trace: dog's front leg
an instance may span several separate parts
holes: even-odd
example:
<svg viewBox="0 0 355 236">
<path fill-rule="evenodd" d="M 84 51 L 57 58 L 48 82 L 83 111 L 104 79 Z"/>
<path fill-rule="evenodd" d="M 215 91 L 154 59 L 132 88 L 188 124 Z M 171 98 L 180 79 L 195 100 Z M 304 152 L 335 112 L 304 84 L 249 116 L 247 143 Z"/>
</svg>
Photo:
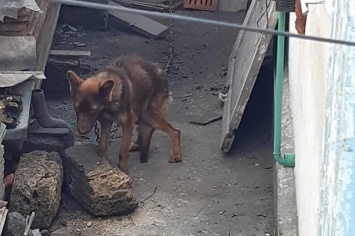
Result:
<svg viewBox="0 0 355 236">
<path fill-rule="evenodd" d="M 105 120 L 101 120 L 100 122 L 101 126 L 101 134 L 100 141 L 99 156 L 102 158 L 107 158 L 107 155 L 108 143 L 111 131 L 112 121 Z"/>
<path fill-rule="evenodd" d="M 122 136 L 121 149 L 119 155 L 119 168 L 124 172 L 127 174 L 128 174 L 128 161 L 130 148 L 132 140 L 133 133 L 134 127 L 134 122 L 131 121 L 133 120 L 128 119 L 121 125 L 122 129 Z"/>
</svg>

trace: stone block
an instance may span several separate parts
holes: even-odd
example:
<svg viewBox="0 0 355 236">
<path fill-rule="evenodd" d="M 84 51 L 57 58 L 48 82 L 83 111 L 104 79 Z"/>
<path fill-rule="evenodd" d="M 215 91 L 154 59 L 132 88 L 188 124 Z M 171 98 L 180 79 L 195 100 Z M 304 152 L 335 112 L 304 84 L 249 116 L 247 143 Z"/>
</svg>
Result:
<svg viewBox="0 0 355 236">
<path fill-rule="evenodd" d="M 138 204 L 133 196 L 132 189 L 132 182 L 129 176 L 122 172 L 118 167 L 112 166 L 106 161 L 103 161 L 97 154 L 98 147 L 93 144 L 84 144 L 71 147 L 65 150 L 62 157 L 64 168 L 64 174 L 65 176 L 64 183 L 68 188 L 73 197 L 77 200 L 79 204 L 91 214 L 97 216 L 121 215 L 131 213 L 137 208 Z"/>
<path fill-rule="evenodd" d="M 15 176 L 10 195 L 10 211 L 15 211 L 20 213 L 24 216 L 30 215 L 33 210 L 36 214 L 32 225 L 33 228 L 45 228 L 49 227 L 59 208 L 61 199 L 61 191 L 63 179 L 63 171 L 62 162 L 60 156 L 57 152 L 33 151 L 22 156 L 15 173 Z"/>
</svg>

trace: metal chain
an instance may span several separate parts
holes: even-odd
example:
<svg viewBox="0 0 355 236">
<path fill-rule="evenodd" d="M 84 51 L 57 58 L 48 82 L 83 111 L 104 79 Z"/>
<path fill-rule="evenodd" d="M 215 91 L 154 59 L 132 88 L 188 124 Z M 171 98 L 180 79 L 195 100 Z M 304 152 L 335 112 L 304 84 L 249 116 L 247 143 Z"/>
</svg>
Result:
<svg viewBox="0 0 355 236">
<path fill-rule="evenodd" d="M 100 129 L 98 127 L 98 123 L 100 122 L 96 121 L 95 123 L 94 130 L 96 137 L 96 142 L 100 142 L 100 131 L 99 133 Z M 114 138 L 113 137 L 115 133 L 118 129 L 118 127 L 119 127 L 117 123 L 115 123 L 112 128 L 110 134 L 110 138 Z"/>
<path fill-rule="evenodd" d="M 94 130 L 96 137 L 96 142 L 100 142 L 100 135 L 98 125 L 98 121 L 95 122 Z"/>
<path fill-rule="evenodd" d="M 167 63 L 166 68 L 166 73 L 170 72 L 169 71 L 172 67 L 174 55 L 174 48 L 173 33 L 174 35 L 173 26 L 173 19 L 170 19 L 169 32 L 169 47 Z M 170 0 L 169 3 L 169 13 L 172 14 L 174 9 L 174 7 L 173 0 Z"/>
</svg>

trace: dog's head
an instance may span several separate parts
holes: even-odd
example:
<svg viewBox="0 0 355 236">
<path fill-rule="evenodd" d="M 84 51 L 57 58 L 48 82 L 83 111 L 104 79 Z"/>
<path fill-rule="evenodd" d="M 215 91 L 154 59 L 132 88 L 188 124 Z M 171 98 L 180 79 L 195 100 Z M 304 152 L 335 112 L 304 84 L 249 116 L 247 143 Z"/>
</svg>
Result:
<svg viewBox="0 0 355 236">
<path fill-rule="evenodd" d="M 93 77 L 84 80 L 78 76 L 75 72 L 69 70 L 67 73 L 67 78 L 69 82 L 70 88 L 70 92 L 77 118 L 77 126 L 79 134 L 85 134 L 90 132 L 99 116 L 103 111 L 108 103 L 112 101 L 112 93 L 114 85 L 114 80 L 106 80 Z"/>
</svg>

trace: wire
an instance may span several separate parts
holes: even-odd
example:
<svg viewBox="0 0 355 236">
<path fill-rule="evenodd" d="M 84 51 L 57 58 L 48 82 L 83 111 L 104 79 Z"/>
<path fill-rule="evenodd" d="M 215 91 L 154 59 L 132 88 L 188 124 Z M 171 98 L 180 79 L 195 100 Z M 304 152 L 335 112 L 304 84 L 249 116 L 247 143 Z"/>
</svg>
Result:
<svg viewBox="0 0 355 236">
<path fill-rule="evenodd" d="M 183 20 L 198 23 L 209 24 L 218 26 L 229 27 L 237 29 L 242 30 L 258 33 L 268 34 L 302 39 L 307 40 L 329 43 L 350 46 L 355 46 L 355 41 L 350 41 L 335 39 L 328 38 L 315 36 L 301 35 L 293 33 L 276 31 L 276 30 L 267 29 L 263 29 L 255 27 L 247 26 L 241 24 L 237 24 L 232 22 L 217 20 L 213 20 L 201 18 L 179 15 L 175 14 L 158 12 L 145 10 L 136 9 L 113 5 L 100 4 L 96 3 L 86 2 L 74 0 L 50 0 L 50 1 L 64 4 L 69 5 L 96 9 L 101 10 L 121 11 L 122 12 L 140 14 L 145 15 L 165 18 L 179 20 Z"/>
</svg>

